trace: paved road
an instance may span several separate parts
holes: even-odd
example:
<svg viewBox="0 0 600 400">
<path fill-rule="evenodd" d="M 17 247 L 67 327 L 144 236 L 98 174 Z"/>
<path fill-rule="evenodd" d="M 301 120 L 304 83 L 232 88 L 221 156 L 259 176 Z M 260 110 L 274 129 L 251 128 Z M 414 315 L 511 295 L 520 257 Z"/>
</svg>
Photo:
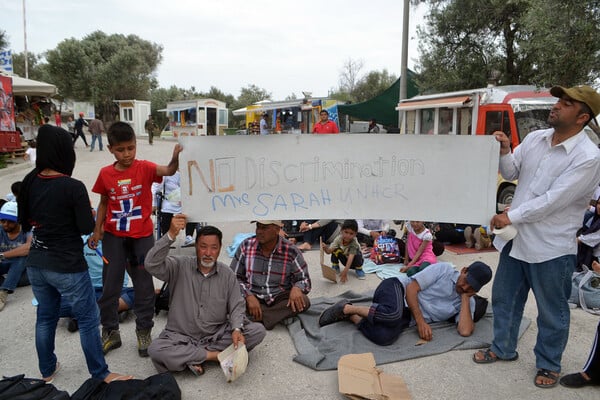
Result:
<svg viewBox="0 0 600 400">
<path fill-rule="evenodd" d="M 570 390 L 559 387 L 552 389 L 537 389 L 532 382 L 536 370 L 532 351 L 537 332 L 535 303 L 531 297 L 524 313 L 534 321 L 519 343 L 520 360 L 513 363 L 499 363 L 483 366 L 471 362 L 472 351 L 454 351 L 444 354 L 379 366 L 386 372 L 402 376 L 415 399 L 544 399 L 553 400 L 598 398 L 598 390 L 593 388 Z M 279 326 L 267 334 L 263 343 L 250 353 L 250 363 L 247 373 L 234 383 L 227 384 L 218 365 L 209 365 L 206 374 L 198 378 L 187 372 L 175 374 L 185 399 L 226 399 L 280 399 L 284 396 L 295 399 L 343 399 L 338 391 L 336 371 L 317 372 L 292 361 L 295 349 L 285 327 Z M 8 376 L 23 373 L 32 377 L 39 377 L 34 342 L 35 309 L 31 304 L 32 294 L 30 288 L 19 288 L 9 299 L 7 306 L 0 314 L 0 374 Z M 73 393 L 88 377 L 77 334 L 71 334 L 66 329 L 66 321 L 60 321 L 56 339 L 56 352 L 64 367 L 53 383 L 59 388 Z M 580 370 L 590 349 L 598 318 L 579 309 L 572 313 L 570 338 L 563 360 L 563 367 L 566 372 Z M 140 379 L 156 373 L 150 361 L 137 356 L 134 321 L 130 319 L 121 325 L 123 346 L 107 355 L 107 361 L 112 371 L 135 374 Z M 368 275 L 366 282 L 351 278 L 346 285 L 333 285 L 320 277 L 318 251 L 305 252 L 313 280 L 312 297 L 336 295 L 347 290 L 363 291 L 375 288 L 380 281 L 375 275 Z M 91 188 L 101 167 L 114 161 L 109 151 L 91 153 L 78 142 L 77 154 L 78 160 L 73 176 Z M 138 158 L 147 159 L 164 164 L 168 162 L 174 142 L 158 140 L 151 146 L 141 138 L 138 145 Z M 495 269 L 498 257 L 496 252 L 458 256 L 447 252 L 439 258 L 463 267 L 477 260 L 484 261 Z M 29 169 L 24 163 L 0 171 L 0 194 L 8 193 L 11 183 L 22 178 Z M 216 223 L 224 232 L 224 245 L 229 244 L 235 233 L 252 231 L 253 226 L 246 221 L 222 224 Z M 165 326 L 166 314 L 161 313 L 155 320 L 154 337 Z M 194 251 L 177 247 L 173 252 L 181 254 Z M 490 284 L 482 290 L 482 294 L 489 297 L 491 289 Z M 223 250 L 220 259 L 226 263 L 231 262 Z M 92 202 L 97 203 L 98 197 L 91 194 Z"/>
</svg>

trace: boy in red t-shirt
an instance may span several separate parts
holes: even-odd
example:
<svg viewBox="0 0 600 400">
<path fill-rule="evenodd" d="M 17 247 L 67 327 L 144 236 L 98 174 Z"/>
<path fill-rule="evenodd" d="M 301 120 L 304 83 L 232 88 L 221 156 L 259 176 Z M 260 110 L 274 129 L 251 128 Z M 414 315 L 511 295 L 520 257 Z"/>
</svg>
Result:
<svg viewBox="0 0 600 400">
<path fill-rule="evenodd" d="M 173 175 L 178 169 L 181 146 L 176 143 L 170 164 L 162 166 L 149 161 L 136 159 L 136 140 L 134 131 L 129 124 L 122 122 L 114 122 L 107 133 L 109 150 L 116 158 L 116 162 L 101 169 L 92 191 L 99 194 L 101 198 L 98 208 L 95 229 L 88 241 L 90 248 L 95 249 L 98 242 L 102 240 L 104 256 L 108 261 L 103 270 L 103 293 L 98 302 L 101 316 L 103 349 L 104 353 L 121 346 L 118 315 L 118 301 L 126 268 L 132 280 L 135 293 L 134 311 L 136 316 L 136 331 L 138 342 L 138 352 L 141 357 L 148 357 L 147 349 L 151 341 L 151 330 L 153 326 L 154 297 L 155 295 L 152 276 L 144 269 L 144 259 L 147 252 L 154 245 L 153 224 L 151 219 L 152 205 L 151 183 L 161 181 L 161 177 Z"/>
</svg>

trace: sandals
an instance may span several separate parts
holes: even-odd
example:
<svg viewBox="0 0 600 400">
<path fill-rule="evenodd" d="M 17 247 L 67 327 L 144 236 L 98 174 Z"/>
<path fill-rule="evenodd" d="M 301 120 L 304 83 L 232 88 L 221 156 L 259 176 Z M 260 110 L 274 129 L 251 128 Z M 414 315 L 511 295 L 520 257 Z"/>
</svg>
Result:
<svg viewBox="0 0 600 400">
<path fill-rule="evenodd" d="M 117 373 L 111 372 L 113 373 L 109 373 L 104 379 L 104 382 L 108 384 L 109 383 L 119 381 L 123 381 L 130 380 L 134 378 L 132 375 L 122 375 Z"/>
<path fill-rule="evenodd" d="M 480 350 L 476 352 L 473 356 L 473 362 L 480 364 L 488 364 L 493 363 L 497 361 L 516 361 L 519 357 L 518 353 L 513 357 L 508 359 L 504 359 L 500 358 L 492 352 L 490 348 L 484 350 Z M 483 358 L 479 359 L 476 357 L 478 354 L 482 354 Z"/>
<path fill-rule="evenodd" d="M 52 383 L 55 377 L 60 370 L 61 368 L 61 364 L 57 360 L 54 372 L 49 376 L 47 377 L 43 377 L 42 379 L 45 383 L 50 384 Z"/>
<path fill-rule="evenodd" d="M 557 385 L 559 378 L 559 373 L 542 368 L 538 370 L 534 378 L 534 386 L 541 388 L 551 388 Z M 538 383 L 538 377 L 542 377 L 550 380 L 550 383 Z"/>
<path fill-rule="evenodd" d="M 204 374 L 205 371 L 204 370 L 201 364 L 190 364 L 189 363 L 188 368 L 196 377 L 199 377 Z"/>
</svg>

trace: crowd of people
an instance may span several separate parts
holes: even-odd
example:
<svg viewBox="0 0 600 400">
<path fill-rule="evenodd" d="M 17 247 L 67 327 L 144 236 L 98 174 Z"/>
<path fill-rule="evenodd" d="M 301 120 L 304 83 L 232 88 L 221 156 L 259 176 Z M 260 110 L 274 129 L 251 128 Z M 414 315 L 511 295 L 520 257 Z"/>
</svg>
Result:
<svg viewBox="0 0 600 400">
<path fill-rule="evenodd" d="M 309 220 L 298 223 L 298 240 L 288 239 L 281 220 L 254 220 L 256 234 L 242 241 L 229 266 L 219 261 L 223 234 L 215 225 L 195 228 L 194 255 L 171 255 L 170 249 L 180 232 L 191 225 L 174 196 L 171 209 L 166 209 L 159 240 L 154 237 L 152 185 L 171 186 L 167 177 L 177 177 L 182 146 L 177 143 L 166 166 L 136 159 L 136 136 L 130 125 L 117 121 L 107 129 L 108 149 L 116 161 L 100 170 L 92 191 L 101 197 L 95 215 L 84 183 L 71 177 L 75 165 L 74 138 L 65 129 L 47 124 L 39 128 L 35 166 L 14 193 L 14 201 L 5 201 L 0 210 L 0 275 L 6 275 L 0 286 L 0 312 L 17 286 L 30 284 L 38 304 L 35 331 L 35 346 L 42 378 L 50 383 L 62 367 L 53 349 L 58 319 L 68 315 L 76 324 L 90 376 L 109 382 L 132 379 L 132 375 L 111 372 L 103 356 L 121 347 L 120 312 L 134 310 L 138 355 L 150 358 L 158 372 L 188 370 L 198 377 L 204 373 L 204 363 L 218 360 L 219 353 L 229 346 L 255 348 L 277 324 L 287 324 L 310 307 L 311 276 L 303 252 L 320 243 L 343 283 L 352 269 L 358 279 L 364 279 L 363 263 L 380 238 L 397 236 L 385 220 Z M 559 99 L 549 115 L 550 129 L 531 132 L 513 152 L 504 132 L 493 133 L 500 146 L 500 171 L 506 179 L 520 179 L 510 208 L 491 217 L 490 227 L 501 228 L 512 224 L 519 234 L 508 241 L 497 235 L 493 243 L 500 252 L 499 265 L 493 277 L 492 306 L 495 332 L 491 346 L 472 355 L 477 364 L 517 360 L 518 329 L 530 289 L 537 302 L 538 339 L 534 349 L 537 370 L 532 383 L 538 387 L 600 385 L 598 335 L 584 371 L 560 377 L 562 355 L 569 335 L 571 276 L 577 264 L 578 242 L 592 248 L 590 261 L 598 263 L 599 243 L 593 236 L 600 229 L 598 203 L 582 224 L 582 215 L 600 181 L 600 151 L 587 137 L 582 128 L 600 111 L 600 94 L 586 86 L 570 88 L 554 87 L 550 92 Z M 457 270 L 450 263 L 438 262 L 433 240 L 445 230 L 419 221 L 408 221 L 396 242 L 402 276 L 383 280 L 374 291 L 372 305 L 364 306 L 341 301 L 326 309 L 319 317 L 319 326 L 348 321 L 373 343 L 384 346 L 393 343 L 405 328 L 414 326 L 422 340 L 432 340 L 431 323 L 451 320 L 461 336 L 471 336 L 487 308 L 487 300 L 476 294 L 492 279 L 492 268 L 479 261 Z M 155 292 L 153 277 L 169 284 L 170 306 L 164 330 L 153 340 L 152 335 Z M 483 248 L 491 237 L 489 228 L 452 226 L 447 233 Z M 334 133 L 324 111 L 318 133 Z M 126 274 L 131 278 L 132 288 L 124 282 Z"/>
</svg>

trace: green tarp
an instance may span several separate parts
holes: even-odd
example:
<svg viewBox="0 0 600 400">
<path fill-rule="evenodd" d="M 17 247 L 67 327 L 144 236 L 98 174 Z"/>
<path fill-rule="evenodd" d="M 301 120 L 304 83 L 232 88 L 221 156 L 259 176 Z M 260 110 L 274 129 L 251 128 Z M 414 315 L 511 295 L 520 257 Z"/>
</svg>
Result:
<svg viewBox="0 0 600 400">
<path fill-rule="evenodd" d="M 380 125 L 392 127 L 398 127 L 398 111 L 394 110 L 398 106 L 399 99 L 400 83 L 401 77 L 394 84 L 378 96 L 366 101 L 360 103 L 344 105 L 338 104 L 338 112 L 349 116 L 358 120 L 368 120 L 374 117 Z M 407 73 L 408 78 L 407 89 L 407 98 L 414 97 L 419 93 L 414 79 L 415 73 L 409 70 Z"/>
</svg>

